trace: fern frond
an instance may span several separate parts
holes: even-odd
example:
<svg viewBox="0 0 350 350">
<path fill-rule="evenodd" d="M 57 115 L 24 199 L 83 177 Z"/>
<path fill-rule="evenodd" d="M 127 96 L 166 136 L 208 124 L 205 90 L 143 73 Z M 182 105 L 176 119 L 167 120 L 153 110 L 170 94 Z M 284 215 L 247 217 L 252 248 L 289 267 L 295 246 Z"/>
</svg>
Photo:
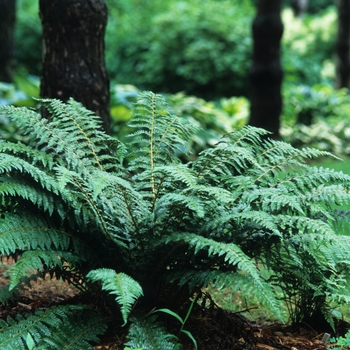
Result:
<svg viewBox="0 0 350 350">
<path fill-rule="evenodd" d="M 262 299 L 265 299 L 265 303 L 268 304 L 271 310 L 278 310 L 277 301 L 274 292 L 268 284 L 264 280 L 264 279 L 255 263 L 242 251 L 240 247 L 232 243 L 223 243 L 207 238 L 202 237 L 194 234 L 187 233 L 182 235 L 170 235 L 165 239 L 165 243 L 182 242 L 180 241 L 187 243 L 190 247 L 194 249 L 194 254 L 196 254 L 200 251 L 206 251 L 209 257 L 217 256 L 218 257 L 223 257 L 223 261 L 229 265 L 232 271 L 239 271 L 244 274 L 248 275 L 251 280 L 260 291 Z"/>
<path fill-rule="evenodd" d="M 123 273 L 117 273 L 111 269 L 102 268 L 100 269 L 92 270 L 86 275 L 87 279 L 93 282 L 101 281 L 102 285 L 102 289 L 107 291 L 111 294 L 116 294 L 116 300 L 121 306 L 121 311 L 124 322 L 124 326 L 127 323 L 129 314 L 134 303 L 137 299 L 143 295 L 142 289 L 139 283 L 129 276 Z"/>
<path fill-rule="evenodd" d="M 224 257 L 224 261 L 233 267 L 236 267 L 246 273 L 250 274 L 253 278 L 260 279 L 260 275 L 256 265 L 252 261 L 249 257 L 244 254 L 240 247 L 233 243 L 229 244 L 215 241 L 215 240 L 189 233 L 181 235 L 170 235 L 164 239 L 166 244 L 177 242 L 182 242 L 187 243 L 190 247 L 194 249 L 194 254 L 196 254 L 201 250 L 207 251 L 208 256 L 215 256 Z"/>
<path fill-rule="evenodd" d="M 0 175 L 0 196 L 4 199 L 1 206 L 3 211 L 6 208 L 14 208 L 14 203 L 23 202 L 31 203 L 46 212 L 52 215 L 54 211 L 60 215 L 62 219 L 65 217 L 62 200 L 54 193 L 49 192 L 41 187 L 31 183 L 27 180 L 17 174 L 12 174 L 11 176 L 5 175 Z"/>
<path fill-rule="evenodd" d="M 5 174 L 17 171 L 21 173 L 27 174 L 35 181 L 41 184 L 42 187 L 50 191 L 57 192 L 54 179 L 50 175 L 29 163 L 15 156 L 10 155 L 6 154 L 0 154 L 0 173 L 5 173 Z"/>
<path fill-rule="evenodd" d="M 16 143 L 8 142 L 0 140 L 0 153 L 3 153 L 15 155 L 20 158 L 25 160 L 31 164 L 38 166 L 39 164 L 45 168 L 51 170 L 54 164 L 54 155 L 46 153 L 24 144 L 20 142 Z"/>
<path fill-rule="evenodd" d="M 282 233 L 279 225 L 276 224 L 276 220 L 274 216 L 267 212 L 255 210 L 247 210 L 240 212 L 234 213 L 223 218 L 223 224 L 227 220 L 234 219 L 240 225 L 244 227 L 247 224 L 253 223 L 253 227 L 255 226 L 256 228 L 263 229 L 266 235 L 273 234 L 278 237 L 282 237 Z"/>
<path fill-rule="evenodd" d="M 303 216 L 299 216 L 295 215 L 291 216 L 286 214 L 282 215 L 277 215 L 280 220 L 280 224 L 281 230 L 285 230 L 290 234 L 294 236 L 295 234 L 295 229 L 297 229 L 298 235 L 308 234 L 312 234 L 314 233 L 325 237 L 334 235 L 334 231 L 332 227 L 329 223 L 323 221 L 323 220 L 311 218 Z"/>
<path fill-rule="evenodd" d="M 52 247 L 67 249 L 70 241 L 69 236 L 60 234 L 57 230 L 51 229 L 48 226 L 40 217 L 34 217 L 26 213 L 21 213 L 21 215 L 10 213 L 6 213 L 5 217 L 0 222 L 0 250 L 1 254 L 9 255 L 13 253 L 17 250 L 34 249 L 40 248 L 45 249 Z"/>
<path fill-rule="evenodd" d="M 188 209 L 194 213 L 195 213 L 198 218 L 203 218 L 205 214 L 205 209 L 201 200 L 197 196 L 189 195 L 178 193 L 170 193 L 162 196 L 158 201 L 155 210 L 158 221 L 163 215 L 165 220 L 167 219 L 169 215 L 172 215 L 172 208 L 176 207 L 180 208 L 184 208 Z"/>
<path fill-rule="evenodd" d="M 46 120 L 37 113 L 25 108 L 18 108 L 10 106 L 3 107 L 6 115 L 25 131 L 30 130 L 30 135 L 33 141 L 35 140 L 37 148 L 46 153 L 50 153 L 54 152 L 68 166 L 73 170 L 85 170 L 97 167 L 102 169 L 105 163 L 109 164 L 108 169 L 112 163 L 114 168 L 117 168 L 115 164 L 109 147 L 117 142 L 100 130 L 100 121 L 97 116 L 93 116 L 91 112 L 85 109 L 80 103 L 70 100 L 66 104 L 58 100 L 44 99 L 40 101 L 51 113 L 51 121 Z M 99 156 L 99 153 L 104 153 L 102 160 Z"/>
<path fill-rule="evenodd" d="M 18 250 L 22 251 L 29 249 L 40 249 L 44 250 L 48 249 L 61 250 L 70 250 L 71 248 L 83 259 L 94 259 L 92 254 L 83 242 L 72 236 L 65 231 L 52 228 L 39 216 L 34 216 L 27 212 L 22 212 L 18 213 L 6 213 L 0 221 L 0 254 L 10 255 L 14 253 Z"/>
<path fill-rule="evenodd" d="M 76 147 L 75 153 L 79 159 L 87 165 L 98 168 L 102 170 L 104 161 L 98 155 L 103 152 L 105 157 L 108 153 L 109 146 L 116 141 L 102 131 L 102 126 L 101 119 L 92 112 L 86 109 L 82 104 L 70 99 L 65 103 L 55 99 L 41 99 L 41 104 L 51 112 L 52 123 L 50 123 L 55 129 L 58 138 L 62 139 L 66 138 L 70 140 Z M 57 150 L 59 146 L 56 139 L 52 145 L 49 141 L 47 148 L 53 147 Z M 111 161 L 113 162 L 112 158 L 106 158 Z M 66 141 L 64 146 L 67 146 Z"/>
<path fill-rule="evenodd" d="M 0 287 L 0 303 L 3 305 L 7 305 L 14 300 L 14 299 L 19 293 L 19 289 L 9 291 L 9 285 L 3 285 L 1 286 Z"/>
<path fill-rule="evenodd" d="M 10 284 L 7 284 L 3 286 L 0 286 L 0 303 L 3 305 L 7 305 L 11 302 L 15 300 L 15 299 L 21 292 L 25 290 L 26 287 L 31 288 L 32 286 L 30 282 L 35 281 L 39 278 L 43 278 L 45 274 L 40 271 L 36 273 L 28 276 L 22 276 L 21 280 L 20 281 L 15 287 L 10 289 Z"/>
<path fill-rule="evenodd" d="M 141 316 L 139 317 L 134 317 L 131 319 L 132 323 L 129 330 L 128 335 L 129 341 L 124 345 L 131 347 L 135 349 L 138 348 L 145 350 L 176 350 L 179 344 L 177 338 L 173 335 L 168 333 L 160 322 L 156 320 L 156 315 L 152 315 L 146 318 Z"/>
<path fill-rule="evenodd" d="M 309 167 L 306 162 L 306 159 L 315 158 L 323 156 L 333 156 L 328 152 L 310 148 L 300 149 L 295 148 L 289 144 L 281 141 L 271 140 L 266 140 L 262 143 L 263 147 L 259 154 L 257 154 L 257 158 L 261 166 L 262 172 L 261 170 L 255 171 L 256 175 L 254 182 L 260 182 L 267 183 L 271 177 L 275 177 L 279 175 L 279 173 L 284 171 L 288 168 L 295 169 L 303 169 L 303 171 Z"/>
<path fill-rule="evenodd" d="M 62 270 L 64 262 L 67 262 L 71 266 L 79 265 L 84 259 L 71 252 L 64 251 L 46 250 L 47 251 L 39 250 L 33 250 L 31 251 L 25 251 L 20 258 L 15 264 L 11 266 L 10 271 L 10 285 L 9 289 L 10 291 L 14 288 L 20 283 L 22 276 L 26 275 L 29 270 L 38 270 L 40 271 L 47 267 L 48 269 L 58 267 Z"/>
<path fill-rule="evenodd" d="M 69 185 L 70 190 L 67 195 L 68 199 L 67 204 L 75 211 L 75 215 L 80 218 L 80 224 L 88 227 L 93 225 L 109 239 L 115 243 L 122 247 L 126 247 L 126 241 L 130 240 L 130 235 L 137 230 L 138 222 L 137 216 L 145 216 L 149 209 L 144 204 L 140 195 L 133 189 L 128 181 L 114 175 L 96 170 L 91 173 L 92 178 L 87 181 L 78 173 L 71 171 L 64 167 L 56 167 L 58 187 L 64 191 Z M 97 188 L 93 187 L 96 183 Z"/>
<path fill-rule="evenodd" d="M 149 204 L 138 191 L 136 191 L 130 182 L 118 176 L 112 174 L 95 171 L 93 174 L 92 186 L 93 190 L 93 200 L 98 202 L 102 209 L 110 225 L 111 233 L 117 225 L 122 233 L 127 239 L 131 239 L 134 233 L 140 234 L 139 233 L 140 222 L 144 221 L 144 218 L 150 215 L 150 208 Z"/>
<path fill-rule="evenodd" d="M 300 193 L 307 192 L 316 188 L 320 186 L 326 186 L 340 184 L 344 186 L 349 186 L 350 176 L 341 172 L 338 172 L 333 169 L 324 168 L 320 167 L 311 166 L 306 168 L 302 171 L 286 171 L 282 172 L 279 176 L 274 179 L 270 179 L 271 186 L 272 188 L 279 187 L 286 187 L 290 191 L 296 193 Z"/>
<path fill-rule="evenodd" d="M 247 168 L 254 167 L 261 168 L 252 149 L 240 147 L 226 143 L 224 139 L 223 141 L 211 149 L 208 149 L 200 153 L 200 156 L 191 164 L 199 179 L 204 179 L 215 182 L 219 182 L 222 177 L 236 175 L 244 174 Z"/>
<path fill-rule="evenodd" d="M 106 328 L 102 318 L 91 312 L 88 307 L 67 305 L 69 306 L 63 306 L 53 307 L 45 311 L 38 311 L 34 314 L 18 315 L 15 320 L 8 316 L 7 321 L 0 320 L 0 348 L 9 350 L 26 349 L 26 339 L 29 332 L 35 343 L 40 348 L 50 345 L 50 349 L 64 350 L 63 349 L 77 350 L 86 349 L 92 349 L 90 341 L 96 342 L 98 340 L 97 335 L 105 332 Z"/>
<path fill-rule="evenodd" d="M 58 350 L 87 350 L 96 348 L 93 345 L 100 342 L 99 336 L 104 334 L 107 329 L 106 318 L 88 309 L 79 312 L 70 312 L 69 318 L 63 323 L 53 330 L 53 332 L 48 336 L 46 336 L 37 344 L 44 349 L 48 348 Z"/>
<path fill-rule="evenodd" d="M 213 286 L 220 289 L 226 288 L 230 290 L 233 294 L 237 293 L 243 296 L 250 296 L 251 300 L 256 300 L 256 302 L 268 308 L 278 319 L 282 321 L 286 321 L 285 317 L 281 311 L 283 310 L 283 304 L 276 295 L 275 291 L 271 287 L 267 281 L 261 281 L 261 285 L 256 283 L 248 274 L 228 273 L 222 272 L 217 274 L 216 278 L 213 282 Z"/>
<path fill-rule="evenodd" d="M 321 185 L 308 191 L 304 193 L 302 197 L 306 203 L 314 202 L 312 203 L 333 203 L 337 206 L 342 206 L 347 205 L 350 201 L 350 194 L 343 184 L 336 184 L 332 185 Z"/>
<path fill-rule="evenodd" d="M 137 174 L 149 170 L 153 171 L 155 167 L 163 165 L 169 165 L 173 163 L 179 163 L 177 153 L 187 153 L 189 145 L 189 140 L 191 136 L 195 131 L 195 127 L 193 126 L 184 119 L 171 115 L 163 97 L 149 92 L 140 93 L 140 95 L 135 106 L 135 112 L 129 123 L 130 127 L 137 129 L 131 136 L 132 137 L 130 143 L 134 150 L 130 156 L 130 170 Z M 157 184 L 152 172 L 148 182 L 152 190 L 153 195 L 155 195 Z M 139 179 L 136 174 L 135 179 Z"/>
<path fill-rule="evenodd" d="M 198 180 L 196 175 L 189 169 L 187 165 L 177 164 L 176 166 L 170 165 L 162 166 L 154 168 L 153 172 L 156 176 L 159 173 L 171 183 L 174 184 L 174 188 L 181 188 L 181 183 L 187 187 L 191 188 L 197 185 Z"/>
<path fill-rule="evenodd" d="M 270 132 L 266 130 L 252 126 L 248 125 L 244 127 L 231 133 L 226 134 L 224 137 L 229 139 L 231 143 L 239 147 L 241 147 L 245 148 L 253 146 L 258 147 L 260 147 L 262 139 L 262 137 L 267 135 L 271 133 Z"/>
<path fill-rule="evenodd" d="M 300 240 L 300 246 L 304 245 L 304 250 L 311 254 L 316 262 L 321 265 L 321 260 L 326 269 L 328 265 L 328 269 L 333 271 L 335 267 L 341 265 L 345 268 L 345 265 L 350 265 L 350 237 L 346 236 L 341 236 L 334 233 L 333 235 L 330 234 L 326 236 L 320 234 L 317 232 L 313 234 L 304 235 Z M 337 275 L 339 276 L 342 274 L 338 273 Z"/>
</svg>

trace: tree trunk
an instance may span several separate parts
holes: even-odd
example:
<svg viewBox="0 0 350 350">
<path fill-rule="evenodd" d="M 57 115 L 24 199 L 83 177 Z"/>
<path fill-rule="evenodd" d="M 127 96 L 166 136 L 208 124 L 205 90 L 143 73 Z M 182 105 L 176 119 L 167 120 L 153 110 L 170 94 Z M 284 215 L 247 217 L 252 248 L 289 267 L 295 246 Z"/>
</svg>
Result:
<svg viewBox="0 0 350 350">
<path fill-rule="evenodd" d="M 41 76 L 41 97 L 57 98 L 66 101 L 71 97 L 80 102 L 87 108 L 102 118 L 105 129 L 108 133 L 110 124 L 109 101 L 110 96 L 109 89 L 109 82 L 105 65 L 104 52 L 104 36 L 107 23 L 107 8 L 104 0 L 40 0 L 40 13 L 43 29 L 43 62 Z"/>
<path fill-rule="evenodd" d="M 16 4 L 16 0 L 0 0 L 0 81 L 7 82 L 12 82 L 13 66 L 14 30 L 15 22 Z"/>
<path fill-rule="evenodd" d="M 291 5 L 292 8 L 295 16 L 300 18 L 304 15 L 307 10 L 308 4 L 308 0 L 292 0 Z"/>
<path fill-rule="evenodd" d="M 279 138 L 280 118 L 282 107 L 282 101 L 281 88 L 283 76 L 283 72 L 280 60 L 280 43 L 283 32 L 283 24 L 281 18 L 281 14 L 282 0 L 258 0 L 257 5 L 257 14 L 253 22 L 253 63 L 250 71 L 251 93 L 250 119 L 249 124 L 269 130 L 273 133 L 272 137 Z"/>
<path fill-rule="evenodd" d="M 336 88 L 350 88 L 350 0 L 338 0 L 337 7 L 338 5 L 338 30 L 336 44 Z"/>
</svg>

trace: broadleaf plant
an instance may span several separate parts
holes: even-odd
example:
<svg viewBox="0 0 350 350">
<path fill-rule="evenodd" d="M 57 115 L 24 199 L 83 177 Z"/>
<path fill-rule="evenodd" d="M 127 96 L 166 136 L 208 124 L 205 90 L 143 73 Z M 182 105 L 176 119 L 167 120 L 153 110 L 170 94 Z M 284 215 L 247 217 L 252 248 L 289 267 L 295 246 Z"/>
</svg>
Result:
<svg viewBox="0 0 350 350">
<path fill-rule="evenodd" d="M 94 308 L 104 315 L 103 305 L 119 308 L 120 312 L 112 315 L 130 328 L 126 346 L 147 349 L 154 339 L 159 349 L 178 348 L 178 337 L 169 335 L 155 314 L 149 315 L 154 309 L 167 309 L 175 314 L 207 285 L 214 284 L 256 299 L 279 316 L 282 302 L 287 302 L 294 323 L 322 312 L 328 320 L 327 307 L 333 299 L 348 301 L 350 296 L 346 287 L 350 260 L 350 238 L 337 233 L 338 226 L 349 217 L 346 212 L 336 211 L 349 200 L 350 177 L 342 173 L 309 165 L 309 159 L 330 154 L 314 149 L 296 149 L 284 142 L 269 139 L 266 131 L 249 126 L 225 135 L 217 145 L 191 157 L 189 145 L 197 130 L 183 119 L 172 115 L 162 96 L 150 92 L 144 92 L 139 95 L 129 127 L 135 129 L 126 145 L 103 132 L 100 119 L 72 99 L 65 103 L 52 99 L 44 99 L 39 102 L 52 115 L 48 121 L 31 109 L 6 106 L 0 111 L 26 134 L 26 144 L 0 140 L 0 253 L 2 257 L 12 257 L 16 263 L 9 270 L 10 282 L 0 290 L 1 303 L 7 303 L 14 299 L 29 282 L 45 275 L 58 277 L 69 282 L 88 295 L 100 295 L 104 302 Z M 78 321 L 74 316 L 65 318 L 65 326 L 53 335 L 49 324 L 45 324 L 46 334 L 32 330 L 27 317 L 9 321 L 5 328 L 19 327 L 25 329 L 18 342 L 24 343 L 29 333 L 36 345 L 49 344 L 54 349 L 61 349 L 60 339 L 67 339 L 70 333 L 69 323 Z M 95 335 L 82 333 L 84 350 L 97 339 Z M 58 306 L 46 312 L 51 315 L 70 312 L 67 306 Z M 78 317 L 79 326 L 84 331 L 84 321 L 92 323 L 90 318 Z M 6 342 L 7 333 L 0 329 L 0 338 Z"/>
</svg>

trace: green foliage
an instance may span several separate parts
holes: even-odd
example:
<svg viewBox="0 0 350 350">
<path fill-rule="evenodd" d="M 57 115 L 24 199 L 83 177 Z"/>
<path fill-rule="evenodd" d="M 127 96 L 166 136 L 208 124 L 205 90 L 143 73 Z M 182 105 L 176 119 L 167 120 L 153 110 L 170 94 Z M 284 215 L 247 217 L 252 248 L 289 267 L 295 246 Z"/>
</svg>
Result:
<svg viewBox="0 0 350 350">
<path fill-rule="evenodd" d="M 9 316 L 6 321 L 0 320 L 1 325 L 0 338 L 0 346 L 5 349 L 24 349 L 31 344 L 35 343 L 35 349 L 47 349 L 47 348 L 60 350 L 65 349 L 76 350 L 87 349 L 93 349 L 89 342 L 94 342 L 98 341 L 97 335 L 105 333 L 106 325 L 104 319 L 87 308 L 80 306 L 71 306 L 66 306 L 53 307 L 45 311 L 36 311 L 35 314 L 19 315 L 14 319 Z"/>
<path fill-rule="evenodd" d="M 158 1 L 141 6 L 137 0 L 132 0 L 126 5 L 110 4 L 111 17 L 106 37 L 107 46 L 106 59 L 111 78 L 123 84 L 133 84 L 143 89 L 172 93 L 182 91 L 209 99 L 217 99 L 223 96 L 248 96 L 248 73 L 251 63 L 252 41 L 250 28 L 255 14 L 255 8 L 251 1 L 244 1 L 237 4 L 227 1 L 204 1 L 192 0 L 184 2 L 170 1 L 162 4 Z M 325 6 L 323 10 L 315 15 L 306 14 L 302 21 L 295 18 L 290 8 L 283 10 L 283 22 L 285 27 L 282 46 L 285 81 L 300 84 L 312 85 L 323 82 L 332 84 L 334 79 L 334 67 L 333 58 L 336 29 L 336 11 L 334 6 Z M 313 2 L 309 7 L 321 5 Z"/>
<path fill-rule="evenodd" d="M 149 11 L 147 6 L 142 9 L 142 21 L 138 22 L 133 16 L 140 16 L 138 7 L 121 9 L 123 21 L 123 16 L 129 20 L 132 16 L 124 33 L 120 33 L 120 16 L 110 24 L 109 31 L 113 31 L 113 36 L 106 39 L 112 50 L 106 55 L 107 64 L 112 78 L 123 84 L 133 84 L 143 89 L 149 89 L 166 92 L 186 91 L 186 93 L 209 97 L 227 96 L 247 94 L 247 84 L 246 77 L 248 72 L 251 47 L 250 23 L 254 13 L 254 9 L 250 1 L 243 1 L 239 5 L 225 0 L 220 2 L 209 0 L 202 1 L 193 0 L 189 1 L 172 1 L 156 10 Z M 117 32 L 121 35 L 119 40 L 114 39 Z M 126 11 L 131 11 L 128 16 Z"/>
<path fill-rule="evenodd" d="M 199 295 L 198 293 L 193 299 L 188 310 L 186 315 L 184 319 L 183 319 L 177 314 L 171 310 L 167 309 L 159 309 L 154 311 L 157 312 L 162 312 L 169 315 L 174 317 L 179 321 L 181 325 L 180 332 L 185 334 L 190 338 L 193 343 L 196 350 L 198 349 L 197 342 L 193 336 L 192 333 L 184 329 L 184 327 L 192 311 L 194 304 L 197 302 Z"/>
<path fill-rule="evenodd" d="M 123 1 L 106 0 L 109 12 L 108 25 L 106 35 L 106 62 L 111 80 L 124 84 L 133 84 L 143 89 L 167 92 L 176 92 L 183 91 L 210 99 L 232 96 L 248 95 L 248 71 L 251 63 L 252 41 L 250 27 L 255 14 L 253 1 L 245 0 L 238 4 L 225 0 L 217 1 L 213 0 L 163 1 L 158 0 L 146 1 L 135 0 Z M 307 14 L 302 21 L 295 19 L 290 8 L 283 10 L 283 21 L 285 26 L 282 51 L 285 80 L 298 84 L 313 85 L 322 81 L 332 84 L 334 76 L 333 49 L 336 30 L 336 11 L 334 6 L 329 6 L 329 0 L 308 1 L 311 14 Z M 38 13 L 38 2 L 27 0 L 17 0 L 16 49 L 17 75 L 35 74 L 39 76 L 42 54 L 41 25 Z"/>
<path fill-rule="evenodd" d="M 103 299 L 109 309 L 119 308 L 124 323 L 130 326 L 128 347 L 148 349 L 179 349 L 178 338 L 168 333 L 154 314 L 146 318 L 153 309 L 165 309 L 180 316 L 183 326 L 188 317 L 179 315 L 179 310 L 196 293 L 211 283 L 253 296 L 278 316 L 281 306 L 279 287 L 287 303 L 292 298 L 295 323 L 320 310 L 327 314 L 327 304 L 332 300 L 349 301 L 349 294 L 345 288 L 350 260 L 350 238 L 337 235 L 336 230 L 349 215 L 344 211 L 340 216 L 337 208 L 349 201 L 350 176 L 332 170 L 308 166 L 309 159 L 330 154 L 314 149 L 307 148 L 299 150 L 286 143 L 268 139 L 266 131 L 251 127 L 245 127 L 227 134 L 214 146 L 191 158 L 191 143 L 198 128 L 183 118 L 172 114 L 163 97 L 145 91 L 138 96 L 128 127 L 133 130 L 126 145 L 102 132 L 100 119 L 71 99 L 68 103 L 46 99 L 39 101 L 51 114 L 50 120 L 44 119 L 32 109 L 4 106 L 1 112 L 21 129 L 27 138 L 27 143 L 0 141 L 0 233 L 0 255 L 13 257 L 16 261 L 9 271 L 10 283 L 0 294 L 3 302 L 8 302 L 30 281 L 46 274 L 66 280 L 91 295 L 104 295 L 94 281 L 115 298 Z M 29 332 L 37 345 L 43 341 L 57 348 L 64 348 L 62 342 L 73 334 L 69 325 L 53 334 L 37 334 L 35 326 L 25 327 L 25 331 L 18 341 L 25 342 Z M 79 334 L 88 328 L 78 318 L 75 332 Z M 51 315 L 61 312 L 61 307 L 46 312 Z M 94 332 L 85 342 L 97 341 Z M 303 303 L 294 302 L 299 295 L 304 299 Z M 28 319 L 18 319 L 18 328 Z M 115 318 L 119 319 L 120 313 L 116 311 Z"/>
<path fill-rule="evenodd" d="M 284 95 L 285 105 L 281 133 L 285 141 L 289 142 L 297 147 L 309 146 L 324 150 L 329 151 L 340 156 L 348 156 L 350 153 L 349 143 L 350 139 L 350 110 L 349 105 L 350 99 L 346 89 L 336 90 L 332 87 L 323 84 L 319 84 L 311 87 L 303 85 L 301 86 L 290 86 L 285 90 Z"/>
<path fill-rule="evenodd" d="M 35 107 L 37 105 L 37 101 L 33 98 L 39 98 L 39 78 L 35 76 L 28 76 L 26 77 L 16 76 L 13 83 L 8 83 L 0 82 L 0 106 L 11 105 L 31 107 Z M 0 113 L 0 134 L 1 138 L 13 141 L 25 141 L 25 136 L 19 131 L 17 126 L 13 123 L 4 115 Z"/>
<path fill-rule="evenodd" d="M 28 348 L 28 350 L 33 350 L 35 346 L 35 343 L 33 338 L 30 334 L 29 332 L 27 335 L 26 341 L 26 345 Z"/>
<path fill-rule="evenodd" d="M 90 271 L 87 275 L 87 279 L 94 282 L 98 281 L 102 281 L 102 290 L 107 290 L 111 294 L 116 294 L 116 300 L 121 306 L 121 311 L 124 322 L 124 326 L 127 322 L 128 316 L 131 310 L 131 306 L 134 304 L 135 300 L 142 296 L 143 292 L 141 286 L 134 280 L 129 276 L 123 273 L 116 274 L 114 270 L 102 268 L 100 269 Z"/>
<path fill-rule="evenodd" d="M 21 76 L 15 76 L 13 84 L 1 82 L 0 85 L 0 106 L 5 105 L 11 104 L 19 106 L 23 106 L 32 107 L 36 105 L 36 103 L 33 97 L 35 98 L 39 97 L 39 78 L 36 76 L 29 76 L 25 77 Z"/>
<path fill-rule="evenodd" d="M 332 85 L 335 77 L 334 60 L 334 39 L 336 36 L 336 25 L 337 15 L 335 7 L 332 6 L 314 16 L 309 15 L 305 15 L 302 20 L 296 19 L 290 9 L 284 10 L 282 18 L 284 25 L 284 32 L 282 42 L 282 49 L 283 53 L 282 60 L 283 67 L 285 72 L 284 81 L 288 83 L 299 84 L 303 84 L 311 86 L 315 84 L 324 83 Z"/>
<path fill-rule="evenodd" d="M 350 345 L 350 331 L 348 331 L 345 335 L 344 337 L 337 337 L 339 338 L 332 337 L 330 340 L 331 343 L 335 343 L 337 344 L 332 344 L 332 346 L 327 348 L 330 349 L 339 350 L 348 348 Z"/>
<path fill-rule="evenodd" d="M 128 336 L 131 340 L 125 344 L 132 349 L 142 348 L 144 350 L 174 350 L 181 349 L 181 347 L 176 336 L 168 334 L 168 333 L 162 324 L 157 321 L 155 316 L 151 315 L 146 318 L 142 317 L 135 317 L 131 320 L 132 324 L 129 331 Z"/>
<path fill-rule="evenodd" d="M 39 1 L 23 0 L 17 0 L 16 7 L 15 45 L 15 56 L 18 72 L 23 75 L 28 74 L 32 74 L 39 75 L 40 73 L 42 54 L 42 30 L 39 15 Z"/>
<path fill-rule="evenodd" d="M 226 133 L 242 127 L 247 123 L 249 114 L 249 103 L 247 99 L 243 97 L 222 98 L 218 101 L 214 102 L 209 102 L 194 96 L 188 96 L 183 93 L 165 95 L 166 100 L 173 112 L 178 116 L 187 120 L 187 122 L 200 127 L 199 131 L 191 138 L 191 146 L 195 154 L 197 154 L 204 149 L 212 146 L 218 142 L 222 135 Z M 129 120 L 133 112 L 134 108 L 132 102 L 136 100 L 138 89 L 130 85 L 116 85 L 112 87 L 111 111 L 113 122 L 113 132 L 118 138 L 124 142 L 128 142 L 128 136 L 133 130 L 124 122 Z"/>
</svg>

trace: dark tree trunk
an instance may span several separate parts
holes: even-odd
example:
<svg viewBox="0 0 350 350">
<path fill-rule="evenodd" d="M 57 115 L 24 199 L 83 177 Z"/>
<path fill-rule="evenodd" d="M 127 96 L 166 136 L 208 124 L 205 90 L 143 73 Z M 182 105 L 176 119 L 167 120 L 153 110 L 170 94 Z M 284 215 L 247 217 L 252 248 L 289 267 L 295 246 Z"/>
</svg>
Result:
<svg viewBox="0 0 350 350">
<path fill-rule="evenodd" d="M 350 0 L 337 0 L 338 12 L 338 31 L 336 43 L 336 88 L 350 88 Z"/>
<path fill-rule="evenodd" d="M 109 82 L 105 65 L 104 52 L 104 36 L 107 23 L 107 8 L 104 0 L 40 0 L 40 13 L 43 29 L 43 61 L 41 77 L 41 97 L 57 98 L 64 101 L 71 97 L 80 102 L 87 108 L 93 111 L 102 118 L 106 131 L 109 131 L 110 122 L 109 103 Z"/>
<path fill-rule="evenodd" d="M 8 82 L 12 82 L 13 65 L 14 33 L 15 20 L 16 6 L 16 0 L 0 0 L 0 81 Z"/>
<path fill-rule="evenodd" d="M 292 0 L 291 5 L 292 8 L 295 16 L 300 18 L 304 15 L 307 10 L 308 4 L 308 0 Z"/>
<path fill-rule="evenodd" d="M 250 123 L 248 124 L 266 129 L 272 132 L 274 138 L 279 138 L 280 118 L 282 107 L 282 101 L 281 88 L 283 76 L 283 72 L 280 60 L 280 43 L 283 32 L 283 24 L 281 18 L 281 12 L 282 0 L 258 0 L 257 5 L 257 14 L 253 22 L 253 62 L 250 73 L 251 91 Z"/>
</svg>

